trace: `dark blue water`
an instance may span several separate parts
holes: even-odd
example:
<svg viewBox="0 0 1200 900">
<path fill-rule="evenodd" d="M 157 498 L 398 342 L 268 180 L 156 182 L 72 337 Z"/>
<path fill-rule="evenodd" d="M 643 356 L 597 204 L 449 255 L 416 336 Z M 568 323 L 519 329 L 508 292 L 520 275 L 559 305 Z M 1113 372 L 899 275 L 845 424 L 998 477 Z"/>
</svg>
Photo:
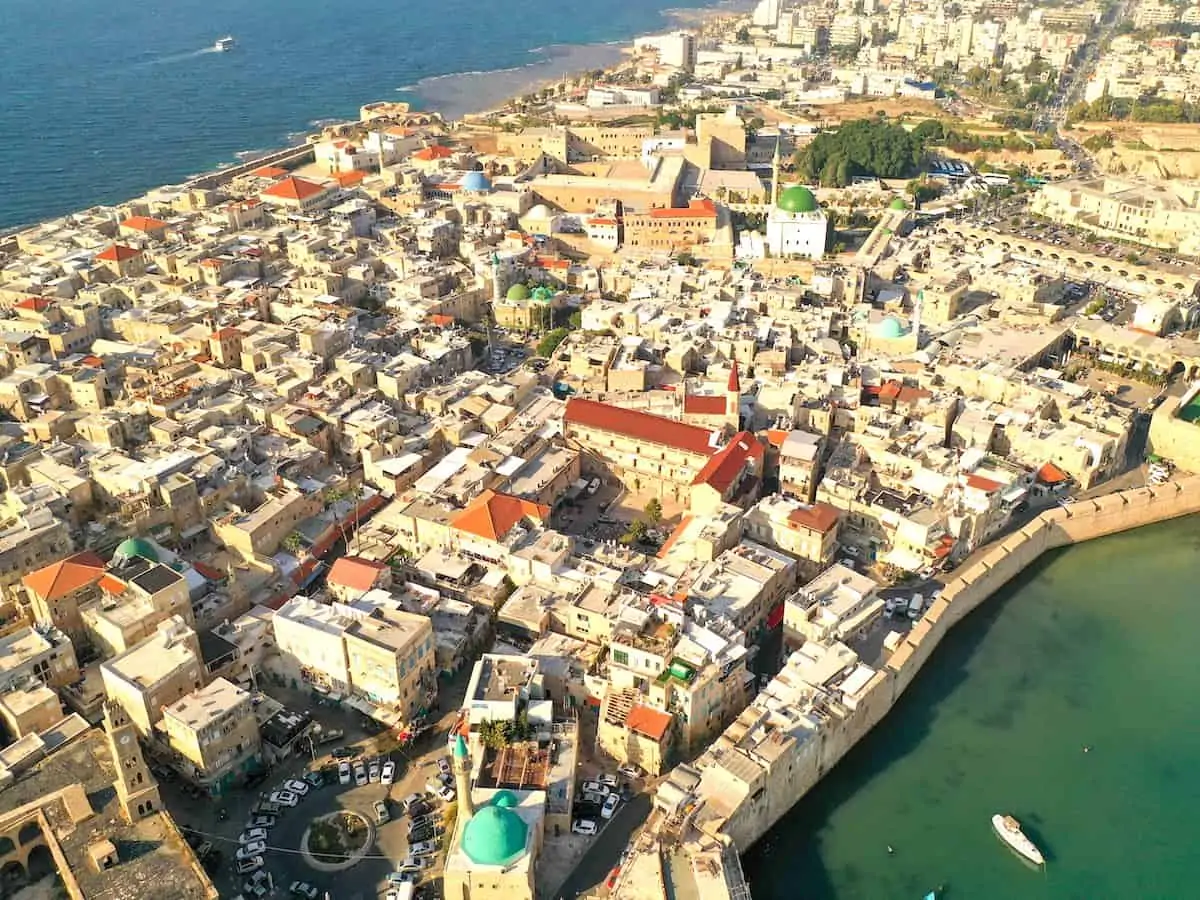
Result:
<svg viewBox="0 0 1200 900">
<path fill-rule="evenodd" d="M 355 118 L 361 103 L 384 99 L 417 99 L 401 89 L 438 75 L 524 66 L 539 57 L 529 51 L 557 44 L 584 44 L 620 40 L 663 28 L 666 8 L 705 5 L 703 0 L 561 0 L 552 4 L 523 0 L 489 3 L 448 0 L 425 4 L 410 0 L 362 0 L 350 4 L 313 0 L 166 0 L 0 0 L 0 228 L 40 220 L 98 203 L 116 202 L 234 160 L 239 152 L 275 148 L 321 119 Z M 218 36 L 235 35 L 238 48 L 226 54 L 204 52 Z"/>
</svg>

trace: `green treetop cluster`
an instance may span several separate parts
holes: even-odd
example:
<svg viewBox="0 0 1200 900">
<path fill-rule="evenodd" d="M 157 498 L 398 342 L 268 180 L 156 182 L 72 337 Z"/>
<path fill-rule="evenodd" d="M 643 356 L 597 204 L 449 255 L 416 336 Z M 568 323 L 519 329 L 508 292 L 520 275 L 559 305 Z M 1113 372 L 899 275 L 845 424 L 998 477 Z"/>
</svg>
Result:
<svg viewBox="0 0 1200 900">
<path fill-rule="evenodd" d="M 822 133 L 796 154 L 795 165 L 799 179 L 808 182 L 818 181 L 825 186 L 846 186 L 854 176 L 874 176 L 886 178 L 907 177 L 917 169 L 924 154 L 924 142 L 900 125 L 879 119 L 864 119 L 843 124 L 837 131 Z"/>
</svg>

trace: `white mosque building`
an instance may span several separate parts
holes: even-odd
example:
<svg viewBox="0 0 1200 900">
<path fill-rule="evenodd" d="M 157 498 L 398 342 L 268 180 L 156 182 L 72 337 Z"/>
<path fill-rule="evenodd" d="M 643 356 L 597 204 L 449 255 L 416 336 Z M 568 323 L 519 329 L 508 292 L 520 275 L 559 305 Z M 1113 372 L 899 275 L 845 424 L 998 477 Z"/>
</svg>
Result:
<svg viewBox="0 0 1200 900">
<path fill-rule="evenodd" d="M 826 250 L 828 230 L 828 221 L 811 190 L 801 185 L 792 185 L 781 191 L 779 181 L 779 158 L 777 150 L 773 166 L 772 201 L 766 224 L 766 243 L 769 254 L 774 257 L 796 257 L 814 259 L 822 258 Z"/>
</svg>

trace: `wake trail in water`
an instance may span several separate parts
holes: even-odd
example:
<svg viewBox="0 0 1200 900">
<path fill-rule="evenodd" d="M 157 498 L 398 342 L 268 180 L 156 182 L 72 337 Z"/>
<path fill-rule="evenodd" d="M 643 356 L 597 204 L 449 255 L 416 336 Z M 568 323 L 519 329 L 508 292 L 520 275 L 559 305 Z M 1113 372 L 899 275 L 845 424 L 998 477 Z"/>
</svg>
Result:
<svg viewBox="0 0 1200 900">
<path fill-rule="evenodd" d="M 159 57 L 145 61 L 141 65 L 145 66 L 160 65 L 176 63 L 199 57 L 204 55 L 213 54 L 221 52 L 214 47 L 209 46 L 201 49 Z"/>
</svg>

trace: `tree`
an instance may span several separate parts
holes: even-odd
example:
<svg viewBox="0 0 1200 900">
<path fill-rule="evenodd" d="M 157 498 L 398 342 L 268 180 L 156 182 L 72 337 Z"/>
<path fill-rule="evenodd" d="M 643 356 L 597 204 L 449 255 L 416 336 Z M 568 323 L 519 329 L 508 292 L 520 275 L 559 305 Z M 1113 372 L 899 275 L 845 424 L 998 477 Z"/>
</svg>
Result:
<svg viewBox="0 0 1200 900">
<path fill-rule="evenodd" d="M 750 42 L 750 34 L 748 26 L 742 26 L 735 32 L 735 39 L 738 44 L 746 44 Z"/>
<path fill-rule="evenodd" d="M 661 520 L 663 515 L 663 511 L 661 503 L 657 498 L 651 498 L 644 507 L 644 511 L 651 524 L 658 524 Z"/>
<path fill-rule="evenodd" d="M 539 356 L 546 357 L 550 357 L 567 336 L 570 331 L 566 328 L 556 328 L 547 333 L 539 343 L 536 349 Z"/>
<path fill-rule="evenodd" d="M 293 531 L 284 538 L 282 542 L 283 548 L 293 555 L 298 555 L 304 546 L 304 538 L 299 532 Z"/>
<path fill-rule="evenodd" d="M 644 539 L 647 531 L 647 525 L 645 521 L 638 519 L 632 522 L 627 530 L 620 538 L 621 543 L 628 546 L 641 541 Z"/>
<path fill-rule="evenodd" d="M 582 313 L 579 311 L 575 311 L 569 316 L 568 321 L 569 329 L 576 330 L 582 327 Z"/>
</svg>

